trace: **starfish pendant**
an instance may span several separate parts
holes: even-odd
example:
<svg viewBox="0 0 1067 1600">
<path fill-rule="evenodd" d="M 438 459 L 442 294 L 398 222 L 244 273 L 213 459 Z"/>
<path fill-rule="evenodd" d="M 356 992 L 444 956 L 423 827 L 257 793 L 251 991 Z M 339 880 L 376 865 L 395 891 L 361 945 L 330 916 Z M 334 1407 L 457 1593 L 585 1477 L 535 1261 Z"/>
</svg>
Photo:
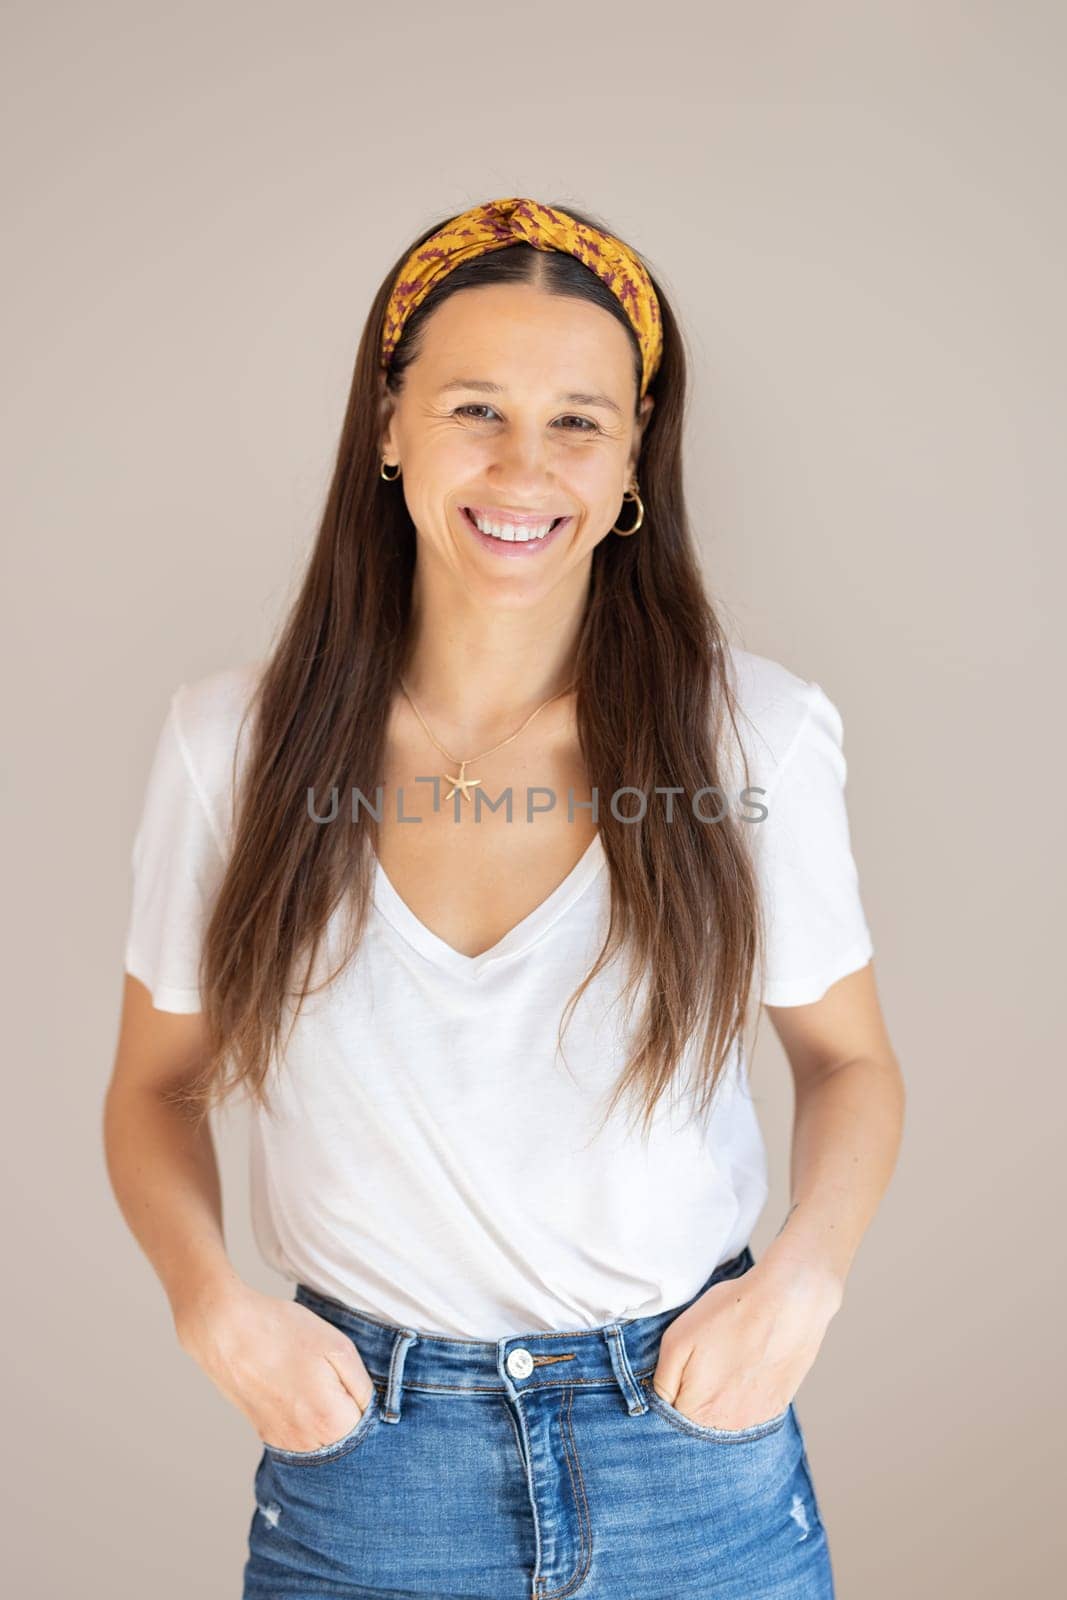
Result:
<svg viewBox="0 0 1067 1600">
<path fill-rule="evenodd" d="M 451 791 L 445 796 L 445 800 L 451 799 L 457 790 L 462 793 L 462 797 L 469 802 L 471 797 L 468 791 L 473 788 L 480 785 L 481 780 L 471 780 L 465 779 L 464 774 L 467 762 L 460 762 L 460 770 L 458 776 L 442 775 L 444 781 L 453 785 Z"/>
</svg>

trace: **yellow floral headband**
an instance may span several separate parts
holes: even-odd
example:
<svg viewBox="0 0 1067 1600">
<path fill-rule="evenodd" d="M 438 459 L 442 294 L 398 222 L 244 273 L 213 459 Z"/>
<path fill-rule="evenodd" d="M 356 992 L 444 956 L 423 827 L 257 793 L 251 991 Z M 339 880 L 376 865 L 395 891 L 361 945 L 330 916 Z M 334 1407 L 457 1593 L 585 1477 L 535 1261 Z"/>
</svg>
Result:
<svg viewBox="0 0 1067 1600">
<path fill-rule="evenodd" d="M 662 352 L 662 329 L 657 296 L 645 267 L 622 241 L 579 222 L 563 212 L 521 197 L 485 202 L 456 217 L 410 254 L 397 276 L 385 314 L 380 363 L 387 368 L 408 316 L 434 287 L 457 266 L 486 252 L 522 241 L 544 251 L 558 251 L 575 256 L 607 284 L 624 309 L 638 339 L 643 365 L 640 393 L 643 397 L 659 365 Z"/>
</svg>

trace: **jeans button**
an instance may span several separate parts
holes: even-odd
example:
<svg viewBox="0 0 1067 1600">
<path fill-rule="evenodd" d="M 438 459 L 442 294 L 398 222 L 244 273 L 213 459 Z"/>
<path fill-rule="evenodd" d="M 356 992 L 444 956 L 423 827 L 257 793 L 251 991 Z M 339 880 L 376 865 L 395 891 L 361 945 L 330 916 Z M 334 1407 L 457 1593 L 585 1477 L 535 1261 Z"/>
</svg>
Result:
<svg viewBox="0 0 1067 1600">
<path fill-rule="evenodd" d="M 520 1347 L 512 1350 L 506 1360 L 506 1368 L 510 1376 L 514 1378 L 525 1378 L 532 1372 L 534 1364 L 532 1356 L 528 1350 Z"/>
</svg>

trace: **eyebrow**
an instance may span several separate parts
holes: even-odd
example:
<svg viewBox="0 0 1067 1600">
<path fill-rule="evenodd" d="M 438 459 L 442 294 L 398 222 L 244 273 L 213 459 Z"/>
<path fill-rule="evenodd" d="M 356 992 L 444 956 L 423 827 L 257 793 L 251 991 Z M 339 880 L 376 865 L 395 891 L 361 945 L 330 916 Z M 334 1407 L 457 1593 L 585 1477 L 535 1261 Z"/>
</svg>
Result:
<svg viewBox="0 0 1067 1600">
<path fill-rule="evenodd" d="M 571 403 L 604 407 L 622 416 L 621 408 L 611 397 L 602 393 L 569 392 L 557 394 L 557 399 Z M 442 386 L 438 393 L 443 394 L 449 390 L 463 389 L 492 394 L 504 393 L 503 386 L 486 381 L 461 378 L 455 378 Z"/>
</svg>

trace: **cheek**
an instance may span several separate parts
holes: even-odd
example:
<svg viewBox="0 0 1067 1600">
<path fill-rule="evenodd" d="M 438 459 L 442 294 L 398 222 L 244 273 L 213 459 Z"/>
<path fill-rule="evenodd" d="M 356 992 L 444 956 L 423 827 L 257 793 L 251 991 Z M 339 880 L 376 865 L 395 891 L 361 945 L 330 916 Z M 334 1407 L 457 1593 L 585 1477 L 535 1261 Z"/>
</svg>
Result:
<svg viewBox="0 0 1067 1600">
<path fill-rule="evenodd" d="M 561 478 L 566 468 L 565 480 L 572 490 L 588 507 L 614 513 L 621 496 L 621 484 L 624 478 L 624 465 L 622 456 L 613 451 L 591 451 L 580 457 L 576 451 L 571 460 L 561 464 Z"/>
<path fill-rule="evenodd" d="M 491 440 L 458 430 L 427 440 L 415 463 L 429 496 L 439 501 L 454 494 L 467 484 L 484 481 L 492 472 L 497 456 Z"/>
<path fill-rule="evenodd" d="M 485 452 L 479 442 L 461 434 L 443 431 L 436 434 L 423 435 L 418 441 L 410 443 L 404 469 L 405 498 L 412 520 L 419 531 L 428 534 L 433 530 L 442 530 L 447 520 L 446 505 L 455 498 L 463 486 L 482 479 L 486 467 Z"/>
</svg>

